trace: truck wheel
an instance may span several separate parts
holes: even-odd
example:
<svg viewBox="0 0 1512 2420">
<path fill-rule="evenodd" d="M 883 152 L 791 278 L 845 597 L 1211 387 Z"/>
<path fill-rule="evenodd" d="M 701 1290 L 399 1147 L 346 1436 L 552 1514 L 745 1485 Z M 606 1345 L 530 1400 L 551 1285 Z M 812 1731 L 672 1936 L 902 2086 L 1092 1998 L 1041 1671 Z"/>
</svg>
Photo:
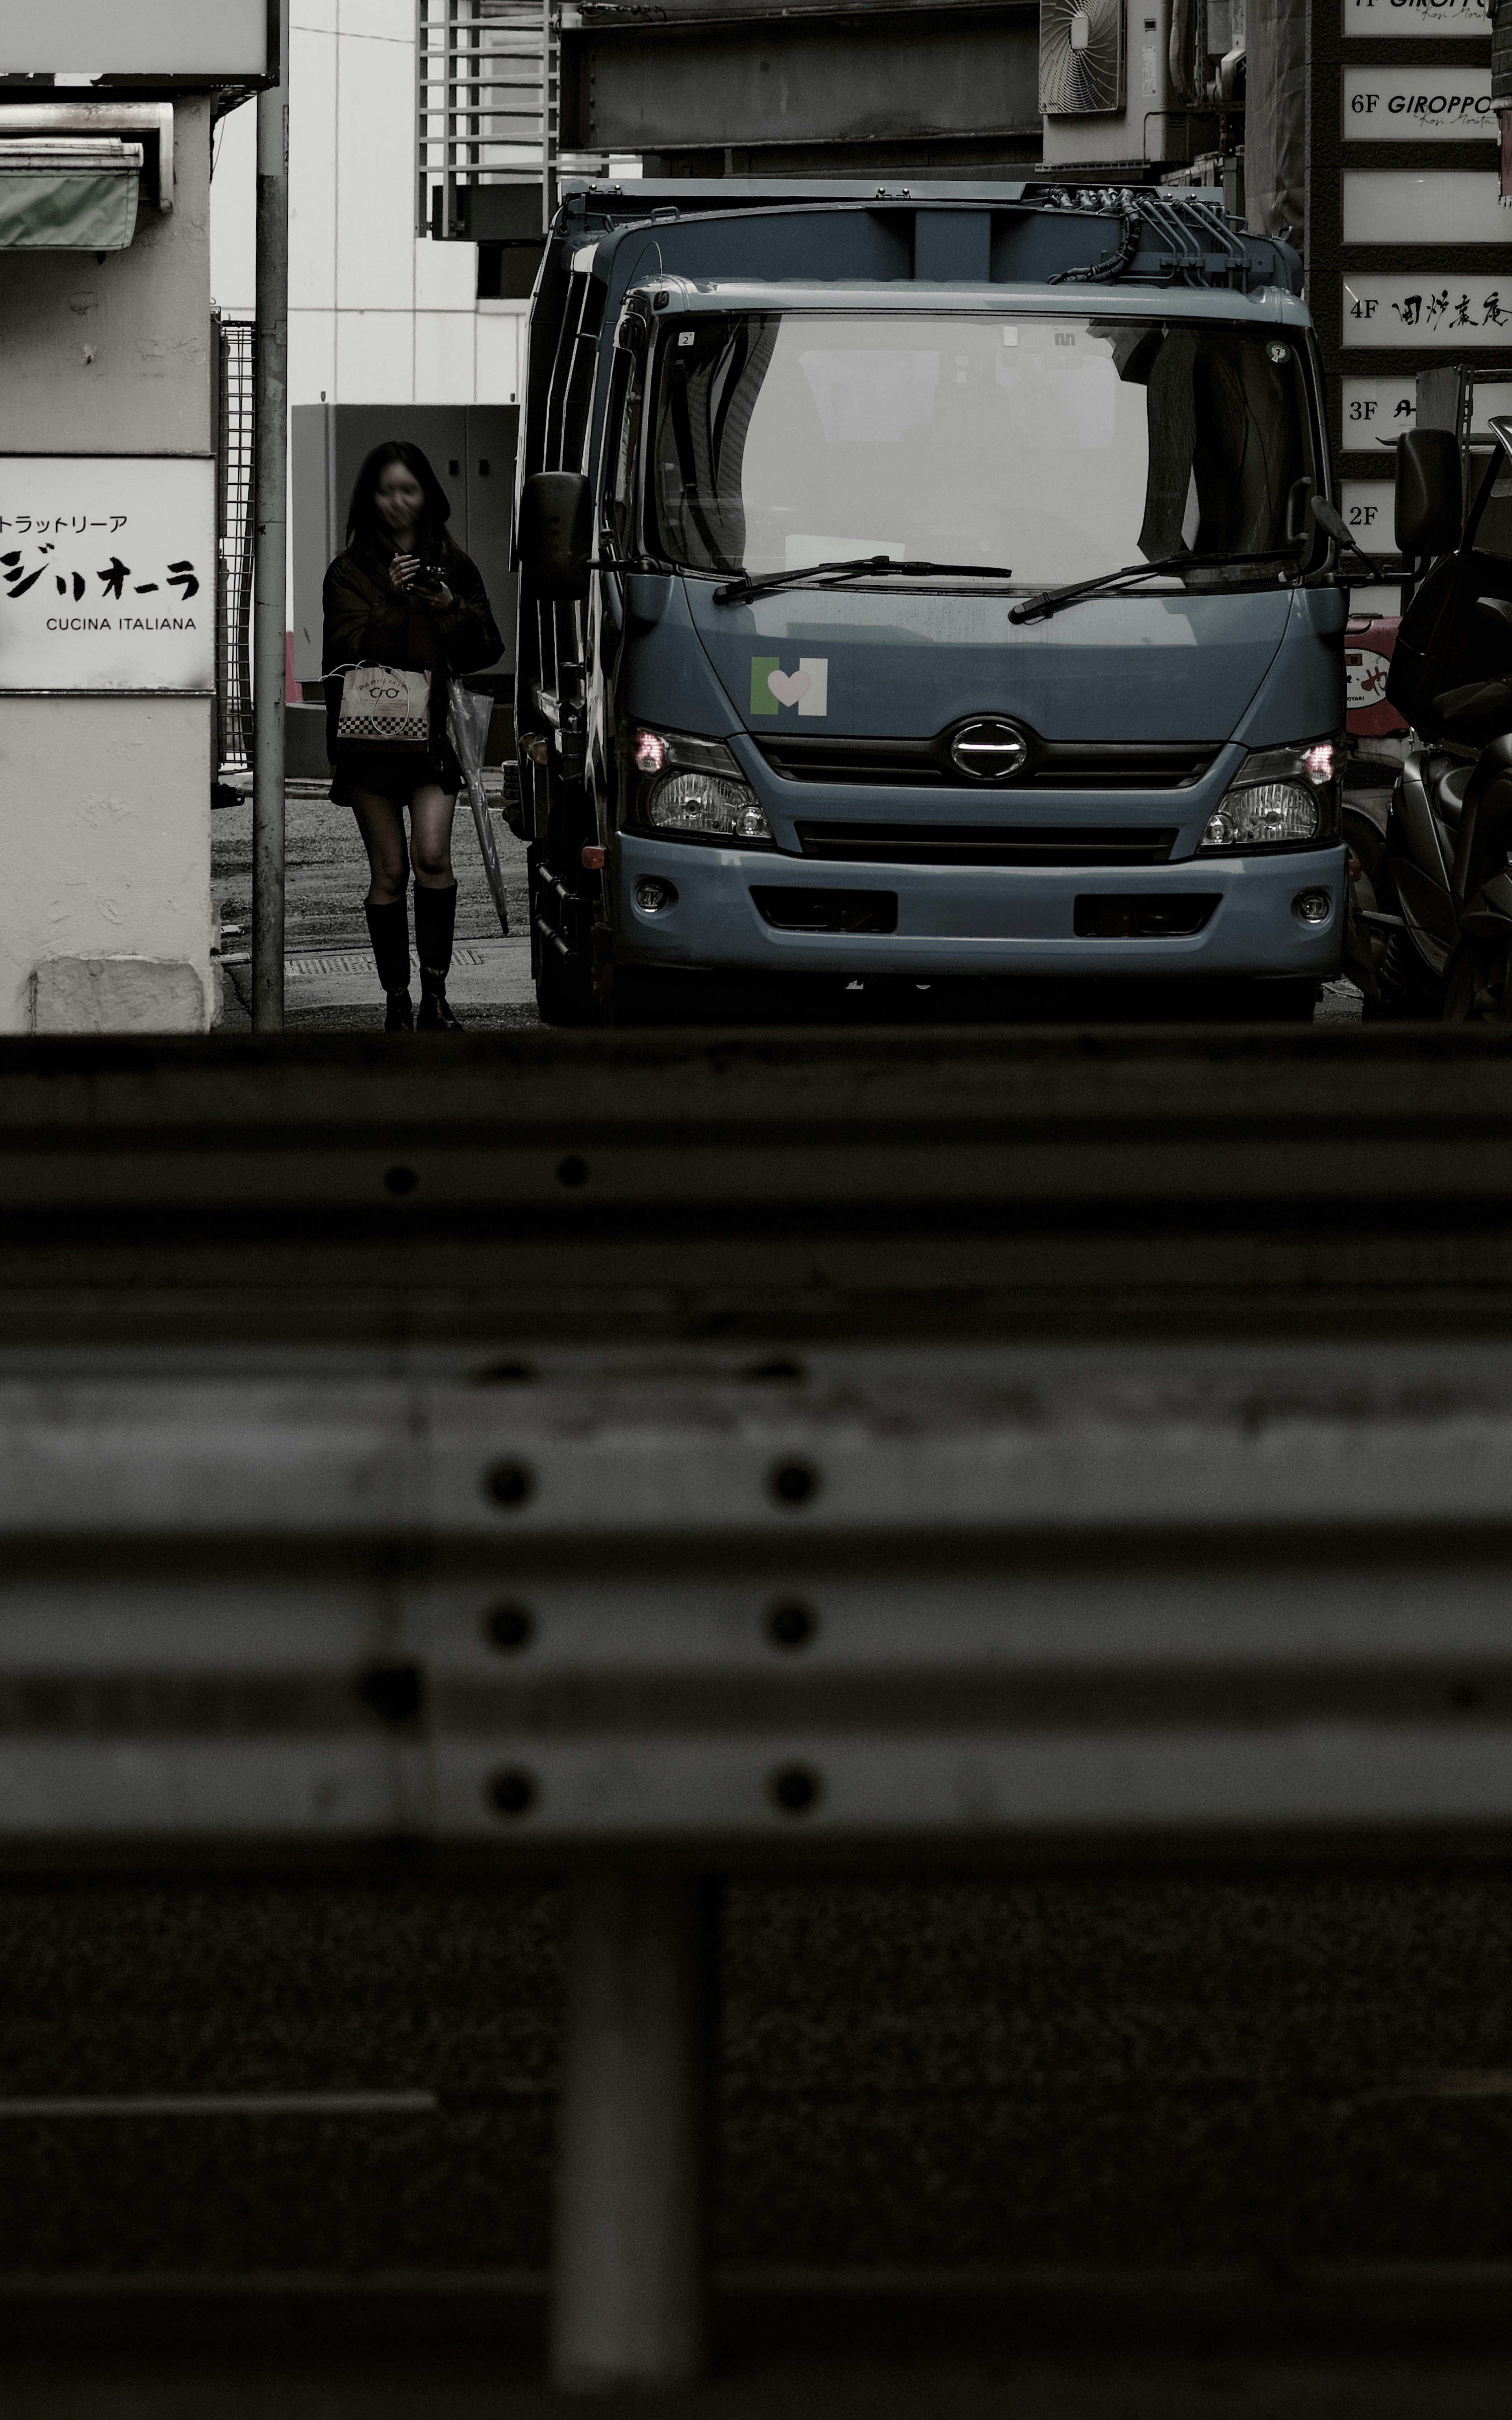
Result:
<svg viewBox="0 0 1512 2420">
<path fill-rule="evenodd" d="M 563 959 L 556 950 L 547 945 L 542 948 L 534 984 L 538 1011 L 542 1023 L 553 1027 L 590 1027 L 603 1022 L 590 967 L 579 959 Z"/>
</svg>

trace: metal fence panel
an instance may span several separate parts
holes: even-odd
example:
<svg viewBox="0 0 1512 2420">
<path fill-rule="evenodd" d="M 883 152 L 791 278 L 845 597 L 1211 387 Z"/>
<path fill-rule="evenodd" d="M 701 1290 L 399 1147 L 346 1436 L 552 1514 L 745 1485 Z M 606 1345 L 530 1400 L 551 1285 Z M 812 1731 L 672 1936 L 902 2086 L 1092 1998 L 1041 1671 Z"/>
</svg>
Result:
<svg viewBox="0 0 1512 2420">
<path fill-rule="evenodd" d="M 553 169 L 557 149 L 560 83 L 560 8 L 556 0 L 418 0 L 418 232 L 451 234 L 456 220 L 455 195 L 463 185 L 535 185 L 542 195 L 541 233 L 554 209 Z"/>
</svg>

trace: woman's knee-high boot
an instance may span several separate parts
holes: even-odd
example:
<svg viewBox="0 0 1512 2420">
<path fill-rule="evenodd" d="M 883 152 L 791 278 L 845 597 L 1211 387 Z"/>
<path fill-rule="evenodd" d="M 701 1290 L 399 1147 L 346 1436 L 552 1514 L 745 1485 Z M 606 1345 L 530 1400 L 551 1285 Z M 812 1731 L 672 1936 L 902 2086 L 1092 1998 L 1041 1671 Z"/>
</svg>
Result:
<svg viewBox="0 0 1512 2420">
<path fill-rule="evenodd" d="M 365 910 L 377 971 L 387 997 L 386 1032 L 411 1031 L 414 1021 L 409 988 L 410 977 L 408 905 L 403 895 L 396 901 L 377 906 L 369 904 Z"/>
<path fill-rule="evenodd" d="M 420 1030 L 460 1030 L 459 1023 L 446 1000 L 445 985 L 452 958 L 457 893 L 455 883 L 442 889 L 417 884 L 414 892 L 416 950 L 420 963 L 422 996 L 417 1021 Z"/>
</svg>

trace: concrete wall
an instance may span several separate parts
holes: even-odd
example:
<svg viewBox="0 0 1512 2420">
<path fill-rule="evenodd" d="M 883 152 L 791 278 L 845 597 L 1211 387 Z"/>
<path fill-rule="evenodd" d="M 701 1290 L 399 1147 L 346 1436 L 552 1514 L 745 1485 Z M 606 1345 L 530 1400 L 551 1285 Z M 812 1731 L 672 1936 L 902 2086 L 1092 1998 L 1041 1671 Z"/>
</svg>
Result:
<svg viewBox="0 0 1512 2420">
<path fill-rule="evenodd" d="M 6 1031 L 202 1030 L 211 991 L 209 958 L 210 710 L 201 700 L 89 698 L 61 704 L 39 697 L 0 699 L 0 861 L 5 865 L 5 908 L 0 917 L 0 1029 Z"/>
<path fill-rule="evenodd" d="M 290 253 L 289 396 L 291 403 L 509 403 L 517 397 L 524 304 L 478 302 L 476 248 L 416 237 L 416 13 L 413 0 L 293 0 L 290 77 Z M 255 301 L 255 130 L 251 109 L 227 118 L 218 137 L 212 214 L 212 285 L 222 309 L 251 313 Z"/>
<path fill-rule="evenodd" d="M 207 698 L 0 696 L 0 861 L 5 866 L 4 911 L 0 915 L 0 1030 L 200 1030 L 208 1022 L 211 1003 L 209 856 L 213 702 Z M 163 216 L 145 201 L 132 247 L 121 255 L 0 253 L 0 422 L 7 452 L 208 455 L 210 443 L 209 251 L 209 103 L 194 100 L 178 106 L 175 209 Z"/>
</svg>

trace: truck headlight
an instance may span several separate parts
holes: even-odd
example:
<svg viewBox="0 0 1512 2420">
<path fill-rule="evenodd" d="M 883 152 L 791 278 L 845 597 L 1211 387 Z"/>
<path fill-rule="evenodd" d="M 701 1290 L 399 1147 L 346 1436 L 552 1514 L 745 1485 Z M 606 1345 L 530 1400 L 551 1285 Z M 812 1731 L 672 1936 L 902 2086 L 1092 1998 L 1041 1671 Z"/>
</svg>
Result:
<svg viewBox="0 0 1512 2420">
<path fill-rule="evenodd" d="M 722 743 L 690 736 L 639 729 L 629 735 L 626 752 L 630 766 L 631 819 L 637 828 L 668 838 L 733 841 L 744 846 L 775 845 L 765 813 L 729 749 Z"/>
<path fill-rule="evenodd" d="M 1199 851 L 1305 847 L 1330 845 L 1338 839 L 1340 827 L 1340 774 L 1344 753 L 1342 741 L 1330 738 L 1249 752 L 1209 821 L 1199 844 Z"/>
</svg>

